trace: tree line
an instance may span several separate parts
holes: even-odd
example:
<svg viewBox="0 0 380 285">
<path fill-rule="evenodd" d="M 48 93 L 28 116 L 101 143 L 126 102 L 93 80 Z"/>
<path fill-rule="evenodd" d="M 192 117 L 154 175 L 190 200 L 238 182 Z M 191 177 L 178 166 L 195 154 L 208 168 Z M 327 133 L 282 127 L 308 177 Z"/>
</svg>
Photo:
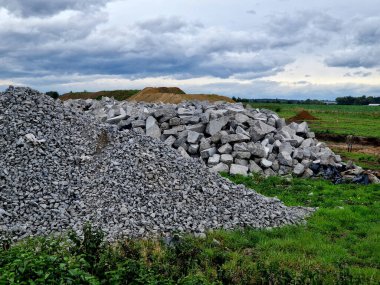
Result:
<svg viewBox="0 0 380 285">
<path fill-rule="evenodd" d="M 337 104 L 342 105 L 361 105 L 376 104 L 380 104 L 380 97 L 366 96 L 362 95 L 364 96 L 358 97 L 347 96 L 345 97 L 340 97 L 336 98 L 336 100 Z"/>
<path fill-rule="evenodd" d="M 237 102 L 250 103 L 261 103 L 294 104 L 305 104 L 310 105 L 308 104 L 319 105 L 326 105 L 328 101 L 316 100 L 313 99 L 301 100 L 275 99 L 251 99 L 236 97 L 232 97 L 233 100 Z M 335 102 L 339 105 L 361 105 L 376 104 L 380 104 L 380 97 L 366 96 L 362 95 L 364 96 L 358 97 L 347 96 L 343 97 L 336 97 Z"/>
</svg>

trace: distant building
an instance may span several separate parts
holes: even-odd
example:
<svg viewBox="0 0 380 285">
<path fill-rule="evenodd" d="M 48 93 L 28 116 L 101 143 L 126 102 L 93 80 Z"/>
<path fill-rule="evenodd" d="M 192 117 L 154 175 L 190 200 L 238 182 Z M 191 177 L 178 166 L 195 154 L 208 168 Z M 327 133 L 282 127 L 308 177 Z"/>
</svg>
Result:
<svg viewBox="0 0 380 285">
<path fill-rule="evenodd" d="M 324 100 L 323 102 L 328 105 L 334 105 L 338 103 L 335 101 Z"/>
<path fill-rule="evenodd" d="M 380 104 L 370 104 L 367 106 L 380 106 Z"/>
</svg>

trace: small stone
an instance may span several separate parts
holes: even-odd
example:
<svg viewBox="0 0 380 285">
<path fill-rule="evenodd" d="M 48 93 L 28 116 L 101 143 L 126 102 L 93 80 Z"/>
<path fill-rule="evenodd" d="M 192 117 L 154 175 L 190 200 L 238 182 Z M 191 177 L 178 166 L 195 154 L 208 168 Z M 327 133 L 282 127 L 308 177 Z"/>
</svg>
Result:
<svg viewBox="0 0 380 285">
<path fill-rule="evenodd" d="M 222 162 L 229 165 L 233 163 L 233 159 L 232 155 L 228 154 L 222 154 L 221 157 L 221 162 Z"/>
<path fill-rule="evenodd" d="M 228 143 L 223 145 L 218 149 L 218 152 L 221 154 L 230 154 L 232 151 L 232 146 Z"/>
<path fill-rule="evenodd" d="M 189 144 L 194 144 L 198 143 L 201 138 L 201 134 L 197 132 L 192 131 L 188 131 L 187 142 L 191 143 Z"/>
<path fill-rule="evenodd" d="M 270 161 L 264 158 L 261 160 L 261 164 L 264 168 L 268 168 L 271 167 L 273 163 Z"/>
<path fill-rule="evenodd" d="M 299 163 L 296 165 L 295 166 L 293 170 L 293 173 L 298 176 L 302 175 L 304 173 L 305 169 L 304 165 L 303 165 L 300 163 Z"/>
<path fill-rule="evenodd" d="M 278 158 L 279 163 L 282 165 L 288 166 L 292 166 L 293 164 L 293 160 L 288 152 L 282 151 L 284 152 L 279 153 Z"/>
<path fill-rule="evenodd" d="M 246 176 L 248 172 L 248 167 L 240 165 L 234 164 L 232 164 L 230 168 L 230 174 L 234 175 L 238 174 L 241 175 Z"/>
<path fill-rule="evenodd" d="M 208 165 L 211 166 L 217 165 L 220 161 L 220 156 L 219 154 L 215 154 L 211 157 L 209 157 L 208 161 Z"/>
<path fill-rule="evenodd" d="M 210 169 L 213 172 L 229 172 L 229 166 L 226 164 L 221 162 L 221 163 L 218 164 L 214 166 Z"/>
</svg>

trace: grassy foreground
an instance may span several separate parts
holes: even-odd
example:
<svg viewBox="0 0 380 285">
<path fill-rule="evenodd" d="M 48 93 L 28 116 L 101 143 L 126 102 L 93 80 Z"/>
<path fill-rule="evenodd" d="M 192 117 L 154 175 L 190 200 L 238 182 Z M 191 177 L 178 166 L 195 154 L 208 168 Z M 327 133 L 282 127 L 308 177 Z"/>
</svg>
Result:
<svg viewBox="0 0 380 285">
<path fill-rule="evenodd" d="M 169 244 L 155 240 L 128 240 L 113 244 L 104 243 L 102 233 L 86 225 L 84 240 L 75 236 L 56 238 L 36 238 L 12 245 L 10 249 L 4 244 L 0 252 L 0 284 L 198 284 L 380 284 L 380 187 L 376 185 L 363 186 L 357 185 L 333 185 L 328 181 L 295 179 L 291 181 L 276 177 L 266 179 L 258 177 L 249 178 L 236 176 L 228 178 L 235 182 L 244 184 L 267 196 L 277 196 L 288 205 L 298 205 L 319 207 L 318 211 L 308 219 L 307 225 L 291 226 L 269 230 L 256 230 L 252 229 L 229 231 L 220 230 L 208 233 L 205 239 L 186 236 Z"/>
<path fill-rule="evenodd" d="M 270 103 L 252 103 L 251 105 L 255 108 L 266 108 L 275 111 L 282 117 L 287 119 L 294 116 L 303 110 L 307 110 L 310 114 L 319 119 L 308 123 L 316 133 L 326 133 L 346 135 L 351 134 L 357 136 L 380 138 L 380 128 L 378 127 L 380 123 L 380 107 L 363 106 L 355 105 L 317 105 Z"/>
</svg>

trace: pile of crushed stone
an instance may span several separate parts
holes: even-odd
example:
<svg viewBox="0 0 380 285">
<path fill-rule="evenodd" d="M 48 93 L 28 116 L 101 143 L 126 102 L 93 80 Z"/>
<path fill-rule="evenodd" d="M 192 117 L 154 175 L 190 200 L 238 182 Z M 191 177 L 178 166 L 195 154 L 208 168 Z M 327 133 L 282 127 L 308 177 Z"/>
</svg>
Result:
<svg viewBox="0 0 380 285">
<path fill-rule="evenodd" d="M 274 227 L 302 222 L 314 209 L 298 207 L 287 207 L 278 199 L 265 197 L 240 185 L 236 185 L 210 171 L 199 159 L 185 158 L 176 150 L 153 138 L 128 130 L 120 132 L 116 127 L 94 123 L 94 119 L 84 114 L 29 88 L 11 87 L 0 95 L 0 238 L 8 236 L 15 240 L 31 236 L 59 233 L 71 228 L 79 232 L 87 220 L 104 230 L 109 241 L 123 236 L 137 237 L 169 235 L 174 232 L 185 232 L 201 234 L 210 229 L 229 229 L 249 226 L 257 228 Z"/>
</svg>

